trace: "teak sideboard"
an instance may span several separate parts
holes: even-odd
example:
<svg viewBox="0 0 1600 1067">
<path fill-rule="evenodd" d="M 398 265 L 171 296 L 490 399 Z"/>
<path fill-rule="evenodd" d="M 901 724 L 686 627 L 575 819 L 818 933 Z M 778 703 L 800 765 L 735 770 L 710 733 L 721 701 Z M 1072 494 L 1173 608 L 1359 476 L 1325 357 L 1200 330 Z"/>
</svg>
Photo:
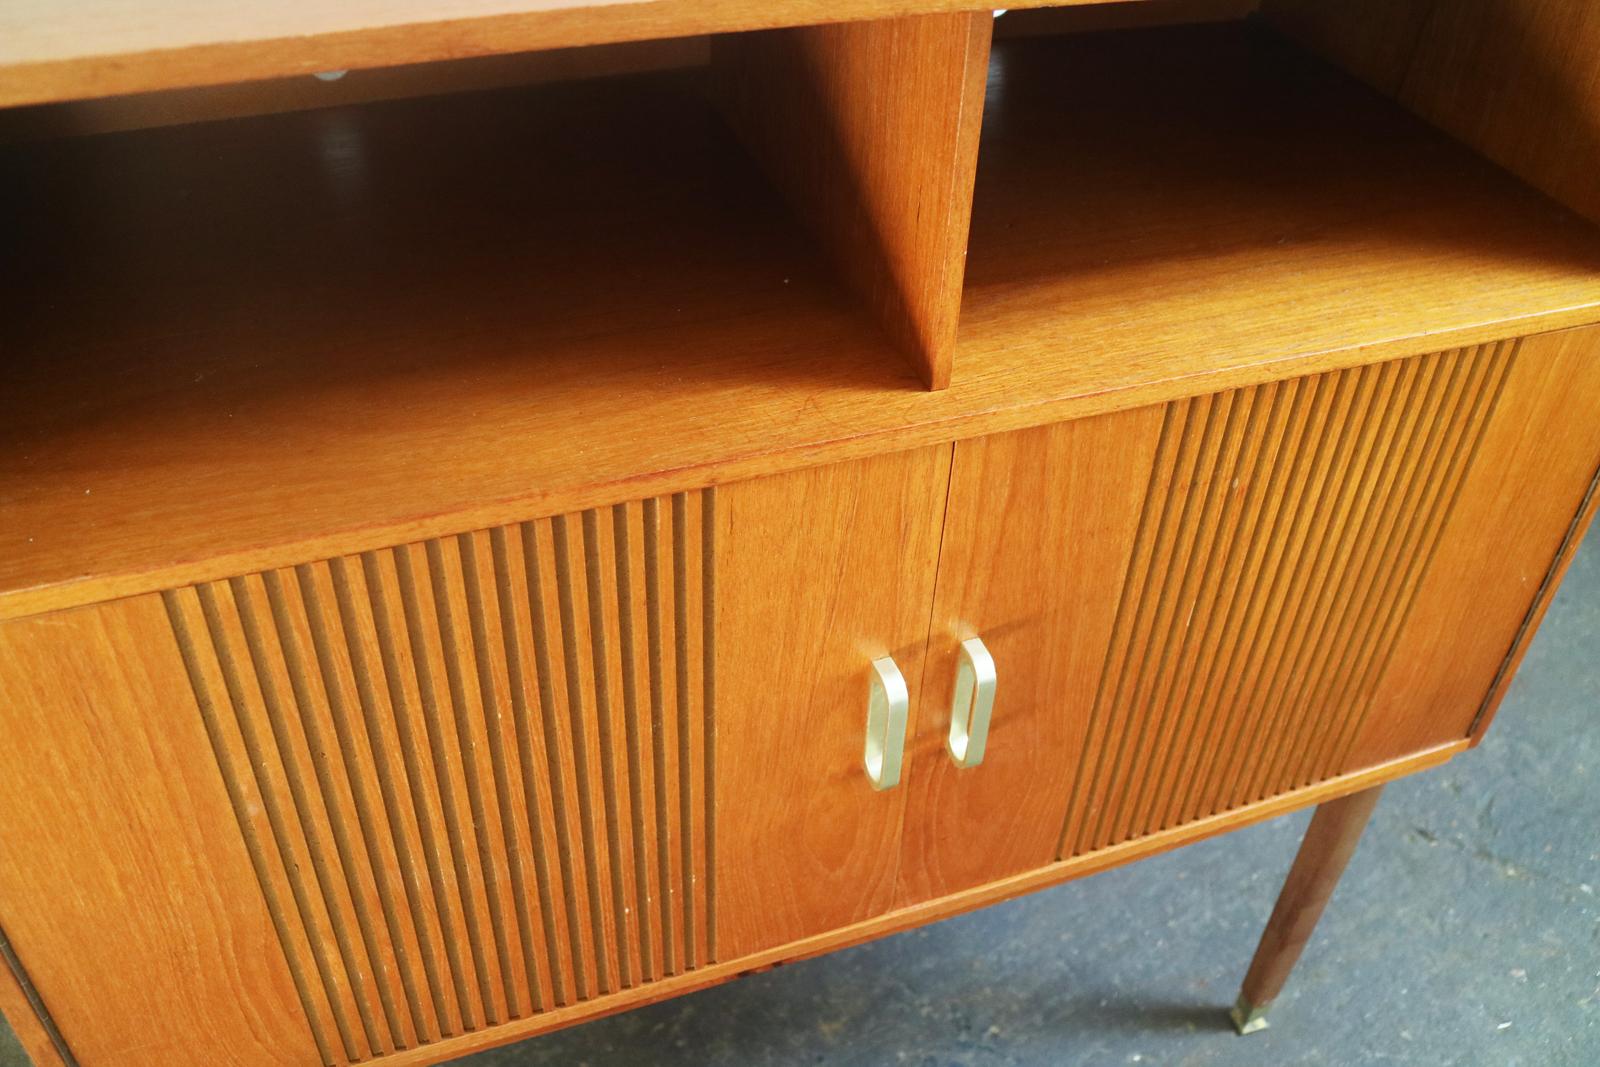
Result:
<svg viewBox="0 0 1600 1067">
<path fill-rule="evenodd" d="M 0 1007 L 40 1066 L 429 1064 L 999 901 L 1306 806 L 1320 805 L 1234 1009 L 1241 1030 L 1260 1027 L 1387 781 L 1449 760 L 1479 742 L 1596 504 L 1600 422 L 1600 6 L 1572 0 L 1143 0 L 993 16 L 940 0 L 687 0 L 200 5 L 93 3 L 0 12 L 0 221 L 6 274 L 0 317 Z"/>
</svg>

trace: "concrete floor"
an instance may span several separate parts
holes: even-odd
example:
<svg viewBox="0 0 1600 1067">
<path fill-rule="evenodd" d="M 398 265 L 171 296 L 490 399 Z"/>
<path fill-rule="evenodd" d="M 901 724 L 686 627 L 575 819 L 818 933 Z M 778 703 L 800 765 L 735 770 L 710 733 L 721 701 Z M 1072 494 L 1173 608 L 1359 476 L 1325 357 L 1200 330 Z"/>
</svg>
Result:
<svg viewBox="0 0 1600 1067">
<path fill-rule="evenodd" d="M 764 1065 L 1154 1065 L 1250 1067 L 1497 1064 L 1553 1067 L 1600 1064 L 1600 634 L 1600 539 L 1589 537 L 1528 656 L 1486 744 L 1446 766 L 1391 786 L 1290 985 L 1273 1009 L 1273 1029 L 1245 1038 L 1234 1037 L 1224 1018 L 1309 815 L 1292 816 L 937 925 L 577 1028 L 456 1061 L 459 1067 L 760 1067 Z M 25 1063 L 8 1034 L 0 1034 L 0 1067 Z"/>
</svg>

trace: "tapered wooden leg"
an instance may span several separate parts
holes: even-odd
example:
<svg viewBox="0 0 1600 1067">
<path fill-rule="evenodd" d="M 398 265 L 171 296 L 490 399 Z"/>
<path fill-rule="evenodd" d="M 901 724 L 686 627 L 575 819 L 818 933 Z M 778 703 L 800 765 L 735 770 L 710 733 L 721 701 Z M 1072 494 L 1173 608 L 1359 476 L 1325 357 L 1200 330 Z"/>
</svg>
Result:
<svg viewBox="0 0 1600 1067">
<path fill-rule="evenodd" d="M 1377 786 L 1318 806 L 1264 932 L 1231 1014 L 1235 1026 L 1242 1035 L 1267 1028 L 1266 1011 L 1282 988 L 1311 935 L 1372 814 L 1383 787 Z"/>
</svg>

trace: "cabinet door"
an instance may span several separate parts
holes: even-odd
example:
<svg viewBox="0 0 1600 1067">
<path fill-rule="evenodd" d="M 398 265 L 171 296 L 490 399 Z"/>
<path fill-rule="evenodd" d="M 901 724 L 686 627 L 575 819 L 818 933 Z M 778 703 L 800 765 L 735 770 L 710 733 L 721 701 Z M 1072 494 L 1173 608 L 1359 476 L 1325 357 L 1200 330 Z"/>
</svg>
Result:
<svg viewBox="0 0 1600 1067">
<path fill-rule="evenodd" d="M 0 695 L 8 742 L 0 751 L 0 923 L 75 1057 L 87 1067 L 178 1062 L 340 1064 L 381 1057 L 689 970 L 710 957 L 710 772 L 714 493 L 634 502 L 227 579 L 0 626 Z"/>
<path fill-rule="evenodd" d="M 1163 419 L 1161 409 L 1150 408 L 960 442 L 955 451 L 923 693 L 912 746 L 917 772 L 909 781 L 902 894 L 910 903 L 1042 865 L 1055 854 L 1067 788 L 1083 734 L 1081 694 L 1094 690 L 1134 541 Z M 995 698 L 983 763 L 958 769 L 946 749 L 961 640 L 978 636 L 996 663 Z"/>
<path fill-rule="evenodd" d="M 1155 408 L 960 443 L 955 452 L 907 827 L 900 895 L 907 902 L 940 895 L 1211 815 L 1467 736 L 1600 463 L 1600 353 L 1594 329 L 1458 350 L 1184 400 Z M 959 642 L 974 635 L 987 645 L 997 669 L 995 697 L 985 761 L 960 769 L 944 754 Z"/>
<path fill-rule="evenodd" d="M 914 690 L 921 677 L 950 450 L 944 446 L 419 542 L 0 624 L 0 927 L 68 1046 L 85 1067 L 179 1063 L 318 1065 L 365 1061 L 608 994 L 867 917 L 892 905 L 905 789 L 873 790 L 862 767 L 868 664 L 890 656 Z"/>
<path fill-rule="evenodd" d="M 717 490 L 716 898 L 719 958 L 730 959 L 862 920 L 892 907 L 908 786 L 920 772 L 908 750 L 898 787 L 875 791 L 862 765 L 871 662 L 889 656 L 905 679 L 916 716 L 949 466 L 949 445 L 786 474 Z"/>
<path fill-rule="evenodd" d="M 216 763 L 159 596 L 152 596 L 0 624 L 0 927 L 79 1063 L 85 1066 L 190 1064 L 315 1066 L 324 1060 L 306 1024 L 297 989 L 303 978 L 275 947 L 288 901 L 263 897 L 252 863 L 259 838 L 242 836 Z M 258 834 L 258 817 L 247 817 L 249 834 Z"/>
</svg>

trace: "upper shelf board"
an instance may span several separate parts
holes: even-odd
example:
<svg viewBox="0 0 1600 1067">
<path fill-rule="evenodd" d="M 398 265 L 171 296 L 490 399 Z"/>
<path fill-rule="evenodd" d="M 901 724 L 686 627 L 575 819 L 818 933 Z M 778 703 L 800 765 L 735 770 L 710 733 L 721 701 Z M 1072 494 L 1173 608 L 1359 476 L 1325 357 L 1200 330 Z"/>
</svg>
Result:
<svg viewBox="0 0 1600 1067">
<path fill-rule="evenodd" d="M 0 107 L 237 82 L 329 71 L 360 69 L 583 45 L 974 9 L 968 0 L 483 0 L 75 0 L 10 0 L 0 4 Z M 1010 7 L 1065 6 L 1092 0 L 1021 0 Z"/>
</svg>

